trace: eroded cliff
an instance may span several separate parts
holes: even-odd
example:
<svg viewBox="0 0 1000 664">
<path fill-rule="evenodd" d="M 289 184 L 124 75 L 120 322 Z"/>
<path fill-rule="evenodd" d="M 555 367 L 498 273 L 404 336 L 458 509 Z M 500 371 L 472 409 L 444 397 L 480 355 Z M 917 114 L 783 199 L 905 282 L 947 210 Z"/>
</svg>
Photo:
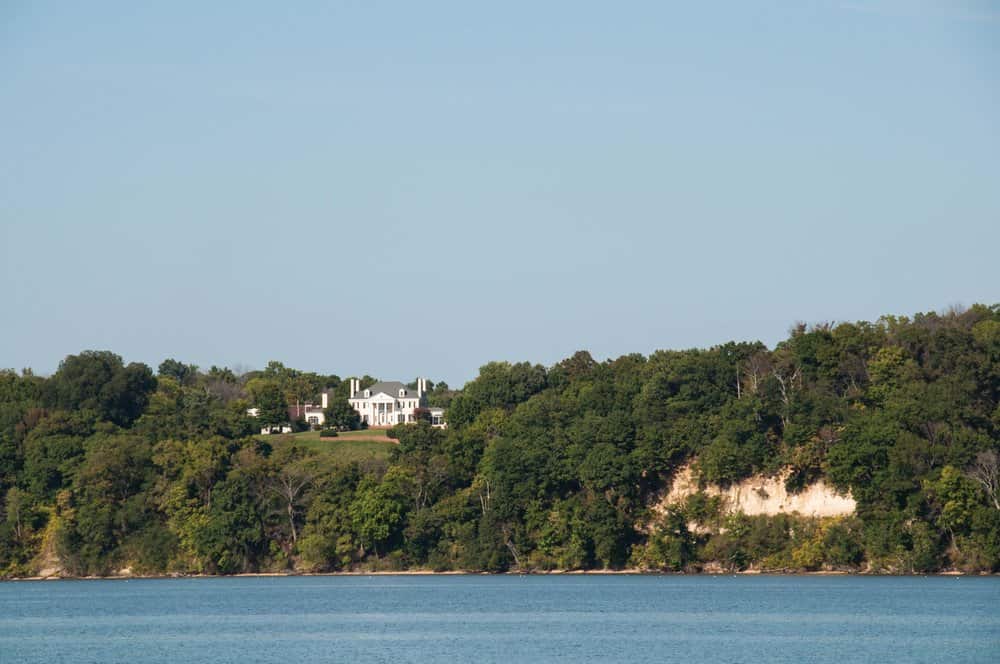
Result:
<svg viewBox="0 0 1000 664">
<path fill-rule="evenodd" d="M 856 503 L 849 493 L 843 495 L 821 480 L 796 493 L 789 493 L 785 487 L 786 472 L 773 477 L 755 476 L 727 487 L 709 485 L 699 490 L 697 478 L 691 465 L 687 465 L 676 472 L 669 492 L 658 502 L 654 509 L 658 512 L 664 512 L 669 506 L 683 503 L 687 497 L 701 490 L 708 495 L 722 497 L 723 509 L 729 512 L 742 512 L 748 515 L 775 515 L 785 513 L 796 513 L 809 517 L 836 517 L 854 515 Z"/>
</svg>

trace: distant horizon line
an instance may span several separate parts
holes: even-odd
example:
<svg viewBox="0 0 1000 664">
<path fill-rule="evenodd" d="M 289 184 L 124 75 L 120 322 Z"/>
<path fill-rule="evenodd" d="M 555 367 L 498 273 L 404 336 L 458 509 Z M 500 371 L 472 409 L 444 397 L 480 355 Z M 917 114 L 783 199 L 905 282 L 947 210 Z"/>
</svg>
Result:
<svg viewBox="0 0 1000 664">
<path fill-rule="evenodd" d="M 601 363 L 636 354 L 647 357 L 658 352 L 682 352 L 696 350 L 709 350 L 730 344 L 762 344 L 766 350 L 772 351 L 781 343 L 789 338 L 800 329 L 810 331 L 826 327 L 833 329 L 842 325 L 866 323 L 873 325 L 887 325 L 890 320 L 911 320 L 916 317 L 933 315 L 944 317 L 961 315 L 977 307 L 992 309 L 1000 307 L 1000 301 L 990 304 L 975 302 L 967 306 L 961 303 L 953 303 L 939 309 L 908 314 L 884 314 L 873 320 L 817 320 L 812 322 L 797 320 L 788 327 L 785 338 L 775 343 L 773 347 L 761 339 L 749 340 L 732 339 L 707 346 L 695 346 L 667 348 L 661 347 L 646 352 L 634 351 L 621 353 L 617 355 L 597 356 L 589 349 L 581 348 L 549 364 L 538 361 L 526 360 L 492 359 L 479 364 L 475 376 L 462 382 L 462 386 L 478 377 L 478 370 L 487 365 L 498 362 L 512 364 L 527 362 L 532 365 L 540 365 L 548 369 L 580 352 L 587 352 L 596 361 Z M 159 364 L 171 359 L 196 368 L 199 372 L 206 373 L 213 367 L 223 370 L 228 370 L 238 377 L 257 372 L 265 371 L 268 364 L 276 362 L 291 370 L 325 376 L 333 376 L 345 380 L 367 376 L 377 381 L 387 380 L 380 376 L 364 373 L 324 373 L 320 371 L 295 367 L 275 358 L 267 360 L 262 369 L 241 361 L 228 364 L 212 364 L 206 367 L 193 362 L 189 363 L 172 356 L 166 356 L 156 365 L 140 360 L 131 360 L 125 364 L 136 362 L 145 364 L 158 375 Z M 29 365 L 18 370 L 11 366 L 0 365 L 0 371 L 10 371 L 21 374 L 49 378 L 58 370 L 58 365 L 51 372 L 39 372 Z M 110 352 L 120 357 L 124 362 L 127 358 L 111 348 L 84 348 L 61 358 L 59 365 L 68 357 L 87 352 Z M 445 378 L 435 379 L 426 373 L 415 378 L 425 378 L 436 384 L 443 382 L 449 385 L 449 389 L 456 389 L 450 380 Z"/>
</svg>

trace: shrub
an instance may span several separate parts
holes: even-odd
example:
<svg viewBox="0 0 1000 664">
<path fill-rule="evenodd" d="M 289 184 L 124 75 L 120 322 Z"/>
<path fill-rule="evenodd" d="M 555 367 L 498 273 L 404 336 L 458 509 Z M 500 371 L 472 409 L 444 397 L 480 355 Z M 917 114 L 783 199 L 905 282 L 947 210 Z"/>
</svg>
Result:
<svg viewBox="0 0 1000 664">
<path fill-rule="evenodd" d="M 338 432 L 334 429 L 320 429 L 320 438 L 329 438 L 338 437 Z"/>
</svg>

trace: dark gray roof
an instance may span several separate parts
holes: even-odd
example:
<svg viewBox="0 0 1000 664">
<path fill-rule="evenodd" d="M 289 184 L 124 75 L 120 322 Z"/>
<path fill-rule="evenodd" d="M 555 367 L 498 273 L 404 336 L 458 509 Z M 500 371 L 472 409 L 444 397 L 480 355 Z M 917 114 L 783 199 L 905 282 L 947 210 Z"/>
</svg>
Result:
<svg viewBox="0 0 1000 664">
<path fill-rule="evenodd" d="M 409 389 L 402 383 L 398 381 L 382 381 L 374 384 L 368 387 L 363 389 L 355 395 L 355 398 L 363 398 L 364 392 L 367 388 L 373 396 L 381 392 L 383 392 L 390 396 L 398 398 L 400 389 L 405 390 L 405 397 L 415 398 L 417 395 L 417 390 L 413 389 Z"/>
</svg>

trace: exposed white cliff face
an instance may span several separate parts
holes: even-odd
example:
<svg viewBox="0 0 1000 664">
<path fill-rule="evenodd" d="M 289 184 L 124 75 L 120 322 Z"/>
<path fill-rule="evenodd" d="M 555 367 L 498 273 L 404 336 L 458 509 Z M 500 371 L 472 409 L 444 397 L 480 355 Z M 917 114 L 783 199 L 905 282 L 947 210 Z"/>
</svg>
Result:
<svg viewBox="0 0 1000 664">
<path fill-rule="evenodd" d="M 702 491 L 711 496 L 721 496 L 724 500 L 724 508 L 729 512 L 742 512 L 748 515 L 773 515 L 796 512 L 803 516 L 814 517 L 832 517 L 854 515 L 856 504 L 850 494 L 842 495 L 821 480 L 794 494 L 788 493 L 785 488 L 786 473 L 774 477 L 755 476 L 726 488 L 709 485 Z M 681 503 L 689 496 L 699 491 L 697 480 L 689 464 L 676 472 L 670 491 L 656 506 L 656 510 L 661 512 L 671 505 Z"/>
</svg>

